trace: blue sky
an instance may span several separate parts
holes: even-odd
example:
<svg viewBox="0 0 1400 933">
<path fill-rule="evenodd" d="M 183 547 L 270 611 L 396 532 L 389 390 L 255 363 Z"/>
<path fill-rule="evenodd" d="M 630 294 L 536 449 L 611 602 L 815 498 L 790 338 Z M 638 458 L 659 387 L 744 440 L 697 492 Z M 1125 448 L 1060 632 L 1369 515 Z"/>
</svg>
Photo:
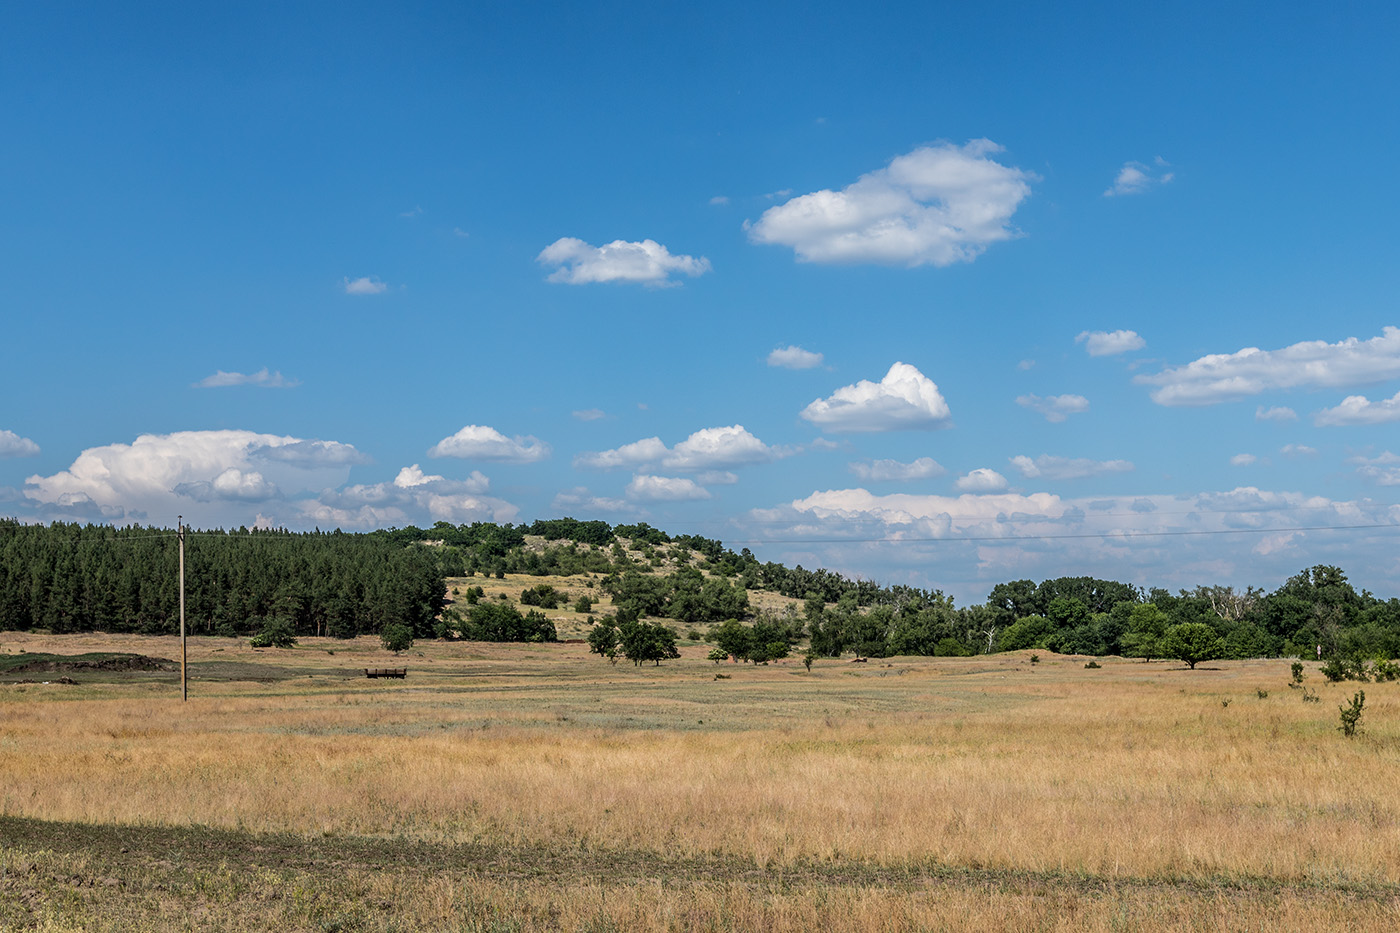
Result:
<svg viewBox="0 0 1400 933">
<path fill-rule="evenodd" d="M 1088 574 L 1171 588 L 1209 583 L 1272 587 L 1312 563 L 1334 563 L 1381 596 L 1400 593 L 1400 345 L 1395 238 L 1399 15 L 1393 5 L 1206 4 L 1130 9 L 1117 4 L 835 5 L 257 4 L 18 4 L 7 7 L 0 51 L 4 367 L 0 371 L 0 513 L 25 519 L 343 528 L 577 516 L 704 534 L 767 559 L 936 588 L 973 603 L 999 580 Z"/>
</svg>

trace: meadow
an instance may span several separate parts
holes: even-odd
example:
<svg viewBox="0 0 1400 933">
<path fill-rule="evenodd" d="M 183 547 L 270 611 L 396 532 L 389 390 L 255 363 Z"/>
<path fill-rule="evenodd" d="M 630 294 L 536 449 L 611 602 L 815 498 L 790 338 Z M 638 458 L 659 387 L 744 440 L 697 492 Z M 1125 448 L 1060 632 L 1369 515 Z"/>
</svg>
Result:
<svg viewBox="0 0 1400 933">
<path fill-rule="evenodd" d="M 190 639 L 190 702 L 182 703 L 173 671 L 92 672 L 5 674 L 0 681 L 0 929 L 164 930 L 1068 930 L 1377 929 L 1400 920 L 1400 684 L 1327 684 L 1310 663 L 1304 684 L 1321 702 L 1304 702 L 1285 660 L 1151 663 L 1018 652 L 966 658 L 787 661 L 760 666 L 706 661 L 707 645 L 683 643 L 681 660 L 639 668 L 589 655 L 585 644 L 509 645 L 427 641 L 396 657 L 371 640 L 302 639 L 296 649 L 251 649 L 245 641 L 209 637 Z M 176 638 L 0 633 L 0 658 L 27 652 L 124 652 L 178 659 Z M 1362 734 L 1348 740 L 1338 729 L 1338 705 L 1366 689 Z M 366 680 L 364 667 L 408 667 L 404 681 Z"/>
</svg>

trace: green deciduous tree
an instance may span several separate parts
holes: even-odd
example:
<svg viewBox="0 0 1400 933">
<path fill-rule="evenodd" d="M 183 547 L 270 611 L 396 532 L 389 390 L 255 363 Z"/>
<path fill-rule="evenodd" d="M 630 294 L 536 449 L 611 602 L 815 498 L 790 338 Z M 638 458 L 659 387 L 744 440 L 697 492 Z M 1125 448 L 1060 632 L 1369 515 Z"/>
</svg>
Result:
<svg viewBox="0 0 1400 933">
<path fill-rule="evenodd" d="M 1203 623 L 1184 623 L 1167 629 L 1163 644 L 1164 655 L 1183 661 L 1192 669 L 1200 662 L 1219 658 L 1224 654 L 1225 646 L 1224 641 L 1211 626 Z"/>
<path fill-rule="evenodd" d="M 659 666 L 661 660 L 680 658 L 676 643 L 675 634 L 665 625 L 640 621 L 626 621 L 619 626 L 621 648 L 625 656 L 635 664 L 639 666 L 646 661 L 652 661 Z"/>
<path fill-rule="evenodd" d="M 385 626 L 381 632 L 381 643 L 384 649 L 395 653 L 399 653 L 410 649 L 413 645 L 414 635 L 412 628 L 406 625 L 395 623 L 391 623 Z"/>
</svg>

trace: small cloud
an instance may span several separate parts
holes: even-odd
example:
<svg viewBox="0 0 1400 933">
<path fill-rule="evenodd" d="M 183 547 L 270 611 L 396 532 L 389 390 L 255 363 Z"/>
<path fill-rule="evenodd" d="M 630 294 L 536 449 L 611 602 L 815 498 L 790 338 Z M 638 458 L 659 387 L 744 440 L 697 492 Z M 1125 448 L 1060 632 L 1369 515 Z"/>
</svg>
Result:
<svg viewBox="0 0 1400 933">
<path fill-rule="evenodd" d="M 510 438 L 490 426 L 467 425 L 453 435 L 440 441 L 428 451 L 428 455 L 435 458 L 442 457 L 524 463 L 536 462 L 548 458 L 551 453 L 550 445 L 532 436 L 517 436 Z"/>
<path fill-rule="evenodd" d="M 580 511 L 614 513 L 635 513 L 639 508 L 623 499 L 593 496 L 586 487 L 575 487 L 568 490 L 557 493 L 551 507 L 558 511 Z"/>
<path fill-rule="evenodd" d="M 1069 414 L 1078 413 L 1088 410 L 1089 402 L 1085 397 L 1071 394 L 1043 398 L 1030 394 L 1016 398 L 1017 404 L 1043 415 L 1049 422 L 1058 423 L 1065 421 Z"/>
<path fill-rule="evenodd" d="M 1286 407 L 1271 407 L 1267 409 L 1260 405 L 1256 410 L 1255 417 L 1257 421 L 1269 421 L 1282 423 L 1296 421 L 1299 417 L 1293 409 Z"/>
<path fill-rule="evenodd" d="M 821 365 L 824 359 L 823 354 L 806 350 L 795 345 L 782 348 L 776 348 L 767 356 L 767 364 L 771 367 L 777 367 L 797 370 L 814 368 Z"/>
<path fill-rule="evenodd" d="M 422 215 L 424 212 L 422 206 L 416 206 L 409 210 L 400 212 L 398 216 L 402 218 L 412 218 Z"/>
<path fill-rule="evenodd" d="M 39 445 L 30 439 L 20 436 L 10 430 L 0 430 L 0 458 L 11 458 L 30 457 L 39 455 L 40 451 Z"/>
<path fill-rule="evenodd" d="M 728 205 L 730 202 L 730 198 L 722 195 L 718 195 L 710 198 L 708 203 L 713 206 L 719 206 Z"/>
<path fill-rule="evenodd" d="M 1036 361 L 1032 359 L 1023 359 L 1017 364 L 1017 368 L 1022 371 L 1027 371 L 1031 369 L 1036 365 Z"/>
<path fill-rule="evenodd" d="M 658 462 L 670 451 L 659 437 L 650 437 L 627 444 L 611 450 L 581 453 L 574 458 L 573 466 L 579 468 L 603 470 L 625 468 L 633 468 L 646 464 Z"/>
<path fill-rule="evenodd" d="M 576 410 L 571 413 L 573 418 L 578 420 L 587 422 L 599 420 L 605 418 L 605 413 L 601 410 L 593 407 L 592 409 Z"/>
<path fill-rule="evenodd" d="M 249 447 L 249 456 L 262 460 L 281 462 L 307 468 L 356 465 L 370 463 L 370 458 L 350 444 L 316 439 L 306 440 L 283 439 L 282 443 L 257 445 Z"/>
<path fill-rule="evenodd" d="M 289 388 L 301 385 L 299 380 L 285 378 L 279 371 L 271 372 L 265 367 L 255 373 L 247 374 L 219 370 L 214 374 L 207 377 L 192 385 L 199 388 L 226 387 L 249 385 L 265 388 Z"/>
<path fill-rule="evenodd" d="M 1007 489 L 1008 482 L 1004 476 L 997 472 L 988 468 L 977 468 L 959 477 L 955 484 L 956 488 L 961 491 L 978 493 L 997 492 Z"/>
<path fill-rule="evenodd" d="M 1356 474 L 1379 486 L 1400 486 L 1400 455 L 1386 451 L 1375 458 L 1357 457 L 1349 459 L 1349 463 L 1357 464 Z"/>
<path fill-rule="evenodd" d="M 1110 197 L 1142 193 L 1154 187 L 1167 184 L 1173 180 L 1175 174 L 1165 170 L 1170 164 L 1158 157 L 1151 166 L 1135 161 L 1126 162 L 1120 170 L 1112 186 L 1102 194 L 1106 197 Z"/>
<path fill-rule="evenodd" d="M 443 481 L 445 477 L 438 475 L 428 475 L 423 473 L 418 464 L 414 464 L 402 468 L 393 482 L 394 487 L 407 488 Z"/>
<path fill-rule="evenodd" d="M 1394 396 L 1388 399 L 1372 401 L 1361 395 L 1348 396 L 1336 407 L 1318 412 L 1314 417 L 1314 424 L 1320 426 L 1342 426 L 1379 424 L 1400 421 L 1400 391 Z"/>
<path fill-rule="evenodd" d="M 1280 449 L 1280 453 L 1286 457 L 1291 458 L 1298 458 L 1315 456 L 1319 453 L 1317 449 L 1307 445 L 1290 443 L 1284 446 Z"/>
<path fill-rule="evenodd" d="M 580 239 L 567 237 L 558 239 L 535 258 L 538 263 L 559 267 L 548 276 L 548 281 L 573 285 L 594 283 L 619 282 L 639 283 L 653 287 L 666 287 L 680 284 L 671 278 L 672 273 L 695 277 L 712 270 L 709 260 L 685 255 L 672 255 L 666 247 L 651 239 L 635 242 L 617 240 L 597 248 Z"/>
<path fill-rule="evenodd" d="M 751 242 L 791 246 L 799 261 L 823 263 L 867 263 L 911 267 L 930 265 L 937 267 L 976 260 L 991 244 L 1019 236 L 1009 222 L 1021 202 L 1029 196 L 1032 174 L 990 159 L 1003 148 L 984 138 L 960 146 L 945 144 L 923 147 L 893 159 L 886 167 L 868 173 L 839 191 L 825 189 L 799 196 L 771 208 L 747 228 Z M 786 199 L 791 191 L 779 191 L 769 197 Z"/>
<path fill-rule="evenodd" d="M 890 459 L 859 461 L 848 464 L 848 469 L 860 479 L 869 482 L 911 481 L 933 478 L 944 475 L 947 471 L 932 458 L 924 457 L 908 463 Z"/>
<path fill-rule="evenodd" d="M 1146 341 L 1135 332 L 1130 330 L 1118 330 L 1112 332 L 1096 331 L 1092 332 L 1088 331 L 1081 332 L 1075 339 L 1075 343 L 1084 343 L 1090 356 L 1115 355 L 1143 348 Z"/>
<path fill-rule="evenodd" d="M 1098 461 L 1086 458 L 1070 458 L 1042 455 L 1034 459 L 1021 455 L 1010 458 L 1010 462 L 1018 469 L 1025 478 L 1036 478 L 1054 480 L 1064 480 L 1086 478 L 1134 470 L 1134 463 L 1124 460 Z"/>
<path fill-rule="evenodd" d="M 1376 383 L 1400 377 L 1400 327 L 1385 326 L 1380 336 L 1364 340 L 1350 338 L 1334 343 L 1307 340 L 1271 352 L 1250 346 L 1231 354 L 1209 354 L 1183 366 L 1170 367 L 1156 374 L 1135 376 L 1134 383 L 1158 386 L 1149 393 L 1153 401 L 1163 406 L 1191 406 L 1219 404 L 1270 391 L 1294 388 L 1333 388 Z M 1337 408 L 1318 413 L 1316 423 L 1329 425 L 1378 422 L 1395 419 L 1386 417 L 1362 396 L 1351 396 Z M 1400 407 L 1400 401 L 1393 399 L 1376 405 Z"/>
<path fill-rule="evenodd" d="M 231 501 L 265 501 L 282 496 L 276 485 L 268 481 L 259 471 L 244 471 L 230 467 L 216 476 L 210 482 L 186 482 L 175 485 L 172 490 L 175 494 L 193 499 L 200 502 Z"/>
<path fill-rule="evenodd" d="M 696 482 L 688 478 L 677 478 L 648 475 L 635 475 L 624 491 L 629 499 L 640 501 L 697 501 L 711 498 L 711 494 Z"/>
<path fill-rule="evenodd" d="M 646 466 L 689 472 L 719 470 L 774 461 L 796 453 L 792 449 L 767 445 L 739 424 L 730 426 L 701 429 L 669 449 L 659 437 L 645 438 L 611 450 L 581 453 L 574 458 L 573 465 L 577 468 L 605 470 L 623 468 L 635 469 Z"/>
<path fill-rule="evenodd" d="M 360 296 L 381 294 L 387 290 L 388 286 L 376 277 L 362 277 L 352 280 L 347 277 L 343 281 L 344 292 L 349 295 L 356 295 Z"/>
<path fill-rule="evenodd" d="M 470 237 L 470 233 L 459 226 L 454 226 L 452 231 L 454 236 L 461 238 L 466 238 Z"/>
<path fill-rule="evenodd" d="M 665 468 L 686 471 L 727 468 L 769 462 L 787 456 L 791 451 L 784 448 L 768 446 L 741 425 L 707 428 L 693 433 L 685 440 L 677 444 L 661 463 Z"/>
<path fill-rule="evenodd" d="M 947 427 L 950 422 L 950 410 L 937 385 L 912 365 L 896 361 L 879 384 L 864 380 L 839 389 L 827 398 L 813 401 L 801 413 L 802 418 L 832 432 L 881 432 L 899 430 L 924 430 Z"/>
<path fill-rule="evenodd" d="M 1233 466 L 1246 466 L 1251 465 L 1257 462 L 1257 457 L 1251 454 L 1246 453 L 1242 453 L 1233 456 L 1229 459 L 1229 463 Z"/>
</svg>

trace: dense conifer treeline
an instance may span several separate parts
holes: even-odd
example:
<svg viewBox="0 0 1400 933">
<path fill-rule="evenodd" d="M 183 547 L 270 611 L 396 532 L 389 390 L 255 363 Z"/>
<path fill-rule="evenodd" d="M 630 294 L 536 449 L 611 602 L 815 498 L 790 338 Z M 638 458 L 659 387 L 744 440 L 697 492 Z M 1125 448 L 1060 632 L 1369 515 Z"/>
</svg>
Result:
<svg viewBox="0 0 1400 933">
<path fill-rule="evenodd" d="M 445 577 L 432 549 L 404 546 L 384 536 L 318 532 L 301 534 L 241 529 L 231 532 L 186 530 L 186 629 L 197 634 L 245 635 L 260 630 L 268 619 L 289 621 L 297 635 L 351 636 L 380 632 L 385 623 L 409 624 L 418 637 L 429 637 L 445 599 Z M 44 629 L 59 633 L 95 630 L 167 635 L 179 631 L 178 542 L 174 529 L 63 524 L 29 525 L 0 520 L 0 630 Z"/>
</svg>

